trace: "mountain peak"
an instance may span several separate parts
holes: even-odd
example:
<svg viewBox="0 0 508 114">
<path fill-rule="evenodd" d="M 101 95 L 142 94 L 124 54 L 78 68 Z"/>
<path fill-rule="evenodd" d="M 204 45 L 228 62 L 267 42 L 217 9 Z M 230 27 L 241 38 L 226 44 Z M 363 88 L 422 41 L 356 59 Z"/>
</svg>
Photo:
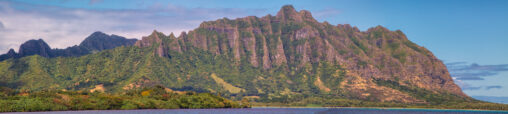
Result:
<svg viewBox="0 0 508 114">
<path fill-rule="evenodd" d="M 162 41 L 159 37 L 159 34 L 163 34 L 157 31 L 158 30 L 153 30 L 153 31 L 150 35 L 142 37 L 142 39 L 137 41 L 134 45 L 140 47 L 147 47 L 153 45 L 155 43 L 160 43 Z"/>
<path fill-rule="evenodd" d="M 301 22 L 305 20 L 315 20 L 310 12 L 311 11 L 303 10 L 299 11 L 299 12 L 295 10 L 295 8 L 291 5 L 286 5 L 282 7 L 277 14 L 276 17 L 282 21 L 292 21 Z"/>
<path fill-rule="evenodd" d="M 169 37 L 173 39 L 176 38 L 173 32 L 171 32 L 169 36 Z"/>
<path fill-rule="evenodd" d="M 313 20 L 312 13 L 311 15 L 310 11 L 304 10 L 302 10 L 299 12 L 300 14 L 301 15 L 305 18 L 312 18 Z"/>
<path fill-rule="evenodd" d="M 377 31 L 385 32 L 389 32 L 391 31 L 387 28 L 380 25 L 377 26 L 372 28 L 370 28 L 366 31 L 368 32 Z"/>
<path fill-rule="evenodd" d="M 79 46 L 92 50 L 102 50 L 109 49 L 123 45 L 133 45 L 136 40 L 128 39 L 125 38 L 120 36 L 114 35 L 109 35 L 100 31 L 96 31 L 83 40 L 79 45 Z"/>
<path fill-rule="evenodd" d="M 14 54 L 12 53 L 16 54 L 15 53 L 14 49 L 10 48 L 12 49 L 9 49 L 8 54 Z"/>
<path fill-rule="evenodd" d="M 44 40 L 40 39 L 37 40 L 33 39 L 28 41 L 27 41 L 20 46 L 19 51 L 19 55 L 24 56 L 34 55 L 37 54 L 44 57 L 49 57 L 51 56 L 50 52 L 51 48 L 49 46 Z"/>
<path fill-rule="evenodd" d="M 281 18 L 285 20 L 294 18 L 299 17 L 299 15 L 297 11 L 296 11 L 292 5 L 286 5 L 282 7 L 278 12 L 276 16 L 276 17 Z"/>
<path fill-rule="evenodd" d="M 157 35 L 159 32 L 156 30 L 152 30 L 154 31 L 150 34 L 153 35 Z"/>
<path fill-rule="evenodd" d="M 84 41 L 83 40 L 81 44 L 84 42 L 91 40 L 105 39 L 103 38 L 108 37 L 110 36 L 100 31 L 97 31 L 91 34 L 87 37 L 86 37 Z"/>
<path fill-rule="evenodd" d="M 17 53 L 14 51 L 15 50 L 11 48 L 8 52 L 7 55 L 9 58 L 16 58 L 17 57 Z"/>
<path fill-rule="evenodd" d="M 168 52 L 166 46 L 165 48 L 166 44 L 162 41 L 164 41 L 163 38 L 164 40 L 167 36 L 163 33 L 156 30 L 154 30 L 151 35 L 142 37 L 142 40 L 138 40 L 134 45 L 138 47 L 144 47 L 157 46 L 154 51 L 154 54 L 156 54 L 160 57 L 163 57 L 168 55 Z M 174 35 L 175 34 L 171 33 L 171 36 L 174 37 Z"/>
<path fill-rule="evenodd" d="M 295 7 L 294 9 L 293 5 L 286 5 L 282 6 L 282 7 L 279 12 L 296 12 Z"/>
<path fill-rule="evenodd" d="M 15 50 L 11 48 L 6 54 L 4 54 L 0 55 L 0 61 L 1 61 L 11 58 L 18 58 L 18 54 L 14 51 Z"/>
<path fill-rule="evenodd" d="M 93 33 L 89 36 L 100 35 L 108 35 L 100 31 L 97 31 Z"/>
<path fill-rule="evenodd" d="M 31 43 L 35 44 L 38 44 L 47 45 L 47 44 L 44 40 L 39 38 L 40 39 L 33 39 L 29 40 L 22 44 L 22 45 L 27 44 L 33 44 Z"/>
</svg>

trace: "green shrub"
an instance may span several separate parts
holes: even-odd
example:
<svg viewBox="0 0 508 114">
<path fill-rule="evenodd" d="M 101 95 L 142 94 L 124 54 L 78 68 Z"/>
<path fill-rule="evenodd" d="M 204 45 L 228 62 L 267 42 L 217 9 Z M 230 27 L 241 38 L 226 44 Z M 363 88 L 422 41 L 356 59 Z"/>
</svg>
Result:
<svg viewBox="0 0 508 114">
<path fill-rule="evenodd" d="M 94 93 L 90 94 L 81 92 L 74 92 L 70 91 L 66 92 L 60 91 L 45 91 L 30 93 L 30 96 L 9 95 L 4 99 L 0 99 L 0 112 L 18 112 L 41 111 L 74 110 L 117 110 L 121 109 L 125 110 L 132 109 L 164 109 L 187 108 L 234 108 L 247 107 L 245 106 L 241 106 L 237 103 L 209 93 L 201 93 L 187 92 L 188 94 L 178 94 L 170 92 L 166 92 L 162 86 L 155 86 L 155 87 L 129 91 L 124 94 L 116 94 Z M 139 95 L 143 92 L 148 90 L 152 93 L 148 96 Z"/>
</svg>

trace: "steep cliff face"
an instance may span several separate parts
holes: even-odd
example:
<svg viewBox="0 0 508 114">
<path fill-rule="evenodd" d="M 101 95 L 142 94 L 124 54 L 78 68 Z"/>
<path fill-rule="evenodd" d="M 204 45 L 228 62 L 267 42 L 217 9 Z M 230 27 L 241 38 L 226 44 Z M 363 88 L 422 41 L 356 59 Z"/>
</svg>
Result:
<svg viewBox="0 0 508 114">
<path fill-rule="evenodd" d="M 27 41 L 20 46 L 18 53 L 11 49 L 8 53 L 0 55 L 0 61 L 2 61 L 11 58 L 19 58 L 27 56 L 36 55 L 40 55 L 40 56 L 49 58 L 52 57 L 57 57 L 64 56 L 62 57 L 76 56 L 80 56 L 84 55 L 89 54 L 95 51 L 100 51 L 117 47 L 122 46 L 131 46 L 138 40 L 134 39 L 127 39 L 123 37 L 115 35 L 108 35 L 104 33 L 97 31 L 89 36 L 77 46 L 77 45 L 63 49 L 51 49 L 47 43 L 41 39 L 35 40 L 31 40 Z"/>
<path fill-rule="evenodd" d="M 182 47 L 179 42 L 176 38 L 172 32 L 169 36 L 167 36 L 160 32 L 158 32 L 154 30 L 152 34 L 148 36 L 141 38 L 143 39 L 138 41 L 133 45 L 141 48 L 146 47 L 153 48 L 153 53 L 160 57 L 170 57 L 170 56 L 169 52 L 172 51 L 178 52 L 182 52 Z"/>
<path fill-rule="evenodd" d="M 170 50 L 185 53 L 194 47 L 214 54 L 226 56 L 237 64 L 243 61 L 248 62 L 251 66 L 266 69 L 283 66 L 285 71 L 292 72 L 314 65 L 322 61 L 343 67 L 346 75 L 343 82 L 330 82 L 333 83 L 340 83 L 339 87 L 362 98 L 373 97 L 386 101 L 399 100 L 406 102 L 419 102 L 410 96 L 392 88 L 380 86 L 375 80 L 389 81 L 408 86 L 413 86 L 440 93 L 450 93 L 461 96 L 467 97 L 453 81 L 444 64 L 428 50 L 413 43 L 400 31 L 391 31 L 381 26 L 371 28 L 366 31 L 361 31 L 357 28 L 347 24 L 341 25 L 331 25 L 326 22 L 321 23 L 315 20 L 309 11 L 297 11 L 291 6 L 283 6 L 276 16 L 268 15 L 260 18 L 252 16 L 233 20 L 227 19 L 222 19 L 202 23 L 198 28 L 183 34 L 179 38 L 169 38 L 180 42 L 165 46 L 157 36 L 153 34 L 147 38 L 137 42 L 136 46 L 143 47 L 149 45 L 158 44 L 156 51 L 159 56 L 168 55 L 164 50 Z M 182 42 L 189 46 L 176 45 Z M 172 45 L 174 48 L 165 48 Z"/>
</svg>

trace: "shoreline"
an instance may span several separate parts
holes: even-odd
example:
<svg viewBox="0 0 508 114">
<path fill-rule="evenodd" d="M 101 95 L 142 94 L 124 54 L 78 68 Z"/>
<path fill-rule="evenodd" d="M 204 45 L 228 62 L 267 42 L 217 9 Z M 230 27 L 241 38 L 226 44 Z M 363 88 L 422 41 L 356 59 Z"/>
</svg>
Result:
<svg viewBox="0 0 508 114">
<path fill-rule="evenodd" d="M 448 109 L 430 108 L 411 108 L 393 107 L 315 107 L 297 106 L 253 106 L 250 108 L 321 108 L 338 109 L 344 108 L 355 109 L 381 109 L 398 110 L 407 110 L 405 109 L 414 110 L 451 110 L 456 110 L 473 111 L 485 111 L 508 112 L 508 110 L 493 110 L 475 109 Z"/>
<path fill-rule="evenodd" d="M 310 109 L 314 108 L 319 109 L 317 108 L 324 109 L 350 109 L 371 110 L 404 110 L 425 111 L 429 111 L 444 112 L 442 111 L 449 112 L 458 112 L 456 113 L 465 112 L 483 112 L 504 113 L 508 113 L 508 111 L 502 110 L 484 110 L 464 109 L 442 109 L 422 108 L 397 108 L 377 107 L 272 107 L 274 106 L 267 107 L 253 106 L 250 108 L 212 108 L 192 109 L 181 108 L 177 109 L 139 109 L 119 110 L 71 110 L 51 111 L 43 111 L 23 112 L 1 112 L 4 113 L 39 113 L 58 112 L 62 113 L 71 112 L 98 112 L 105 111 L 103 112 L 111 111 L 115 112 L 116 111 L 140 111 L 161 110 L 210 110 L 231 109 L 235 110 L 248 109 L 260 109 L 264 108 L 271 109 L 285 108 L 298 109 Z"/>
</svg>

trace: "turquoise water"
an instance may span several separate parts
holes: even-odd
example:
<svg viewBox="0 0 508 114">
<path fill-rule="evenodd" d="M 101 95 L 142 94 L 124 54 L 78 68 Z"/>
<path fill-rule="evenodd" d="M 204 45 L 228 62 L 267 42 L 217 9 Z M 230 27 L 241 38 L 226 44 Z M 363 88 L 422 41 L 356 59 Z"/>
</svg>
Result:
<svg viewBox="0 0 508 114">
<path fill-rule="evenodd" d="M 64 111 L 42 112 L 28 112 L 31 114 L 64 114 L 68 113 L 77 114 L 169 114 L 232 114 L 315 114 L 354 114 L 487 114 L 508 113 L 508 111 L 493 111 L 471 110 L 451 110 L 429 109 L 389 109 L 367 108 L 252 108 L 250 109 L 160 109 L 138 110 L 101 110 L 79 111 Z M 28 113 L 26 112 L 20 112 L 23 113 Z"/>
</svg>

